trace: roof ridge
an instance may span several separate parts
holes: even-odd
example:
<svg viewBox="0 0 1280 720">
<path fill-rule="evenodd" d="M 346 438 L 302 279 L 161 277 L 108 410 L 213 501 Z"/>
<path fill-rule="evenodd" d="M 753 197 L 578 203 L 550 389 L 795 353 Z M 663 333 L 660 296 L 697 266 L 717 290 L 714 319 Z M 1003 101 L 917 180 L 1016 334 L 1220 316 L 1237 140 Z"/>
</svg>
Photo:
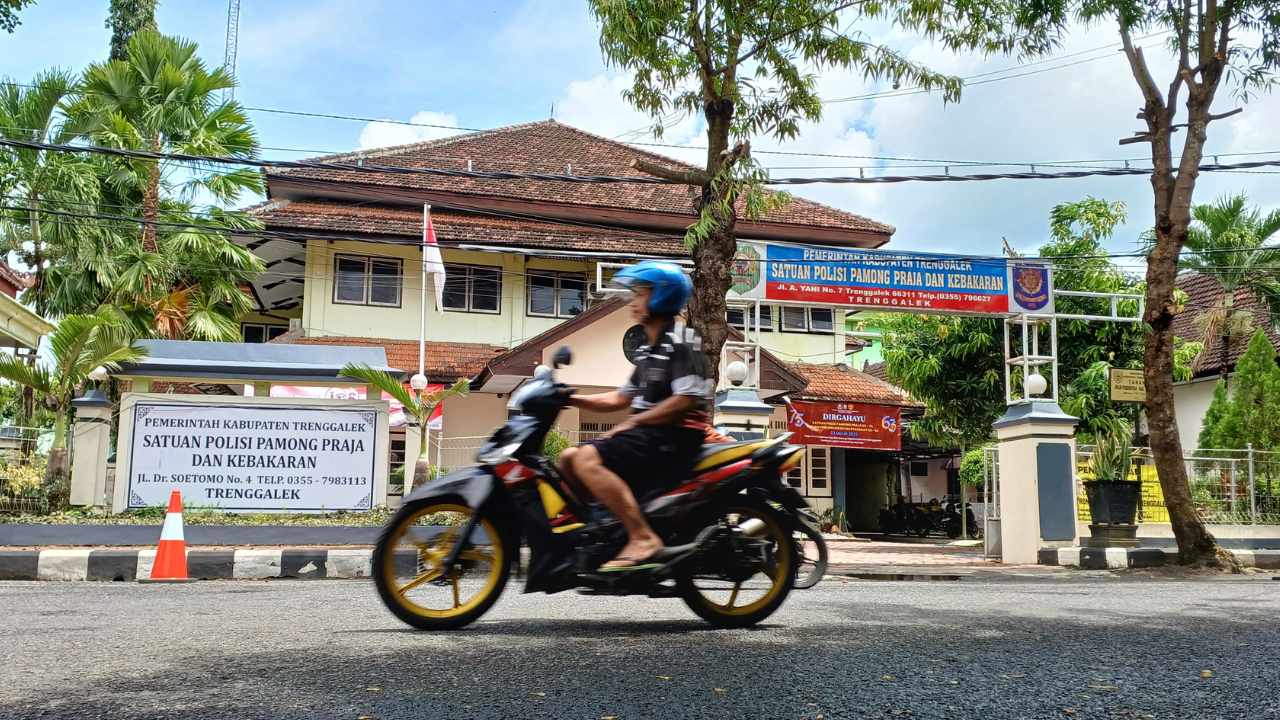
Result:
<svg viewBox="0 0 1280 720">
<path fill-rule="evenodd" d="M 440 138 L 357 150 L 340 153 L 333 153 L 303 158 L 301 162 L 331 162 L 352 159 L 365 159 L 377 157 L 393 157 L 415 151 L 443 146 L 465 139 L 474 139 L 490 135 L 552 123 L 552 120 L 542 120 L 503 126 L 495 128 L 464 132 Z"/>
</svg>

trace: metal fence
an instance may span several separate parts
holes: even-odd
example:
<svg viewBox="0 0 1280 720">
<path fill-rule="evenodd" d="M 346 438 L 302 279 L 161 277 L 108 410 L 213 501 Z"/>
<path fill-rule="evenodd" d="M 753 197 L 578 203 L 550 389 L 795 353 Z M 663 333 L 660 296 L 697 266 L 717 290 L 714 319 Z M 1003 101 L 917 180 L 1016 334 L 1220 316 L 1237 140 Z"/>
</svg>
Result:
<svg viewBox="0 0 1280 720">
<path fill-rule="evenodd" d="M 42 514 L 48 512 L 49 507 L 47 490 L 44 481 L 46 455 L 52 439 L 52 431 L 47 429 L 16 426 L 0 426 L 0 514 Z"/>
<path fill-rule="evenodd" d="M 480 448 L 490 436 L 475 436 L 445 437 L 441 440 L 434 432 L 430 438 L 432 463 L 444 472 L 471 466 L 476 464 L 475 455 Z M 592 439 L 609 430 L 611 425 L 592 423 L 583 423 L 579 431 L 561 431 L 573 445 Z"/>
<path fill-rule="evenodd" d="M 1193 504 L 1204 522 L 1215 524 L 1280 524 L 1280 451 L 1246 450 L 1200 449 L 1184 457 Z M 1139 522 L 1170 522 L 1162 491 L 1149 449 L 1136 448 L 1130 478 L 1142 482 Z M 1078 446 L 1077 451 L 1077 482 L 1082 483 L 1092 477 L 1090 459 L 1093 453 L 1093 446 Z M 1079 492 L 1078 518 L 1089 520 L 1087 501 L 1081 486 Z"/>
</svg>

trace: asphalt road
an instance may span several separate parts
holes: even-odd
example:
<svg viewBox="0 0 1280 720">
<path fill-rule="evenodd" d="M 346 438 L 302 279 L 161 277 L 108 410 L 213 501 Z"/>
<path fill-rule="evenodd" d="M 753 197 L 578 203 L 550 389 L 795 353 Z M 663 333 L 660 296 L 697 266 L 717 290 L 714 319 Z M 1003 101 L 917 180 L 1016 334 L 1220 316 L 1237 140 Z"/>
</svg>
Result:
<svg viewBox="0 0 1280 720">
<path fill-rule="evenodd" d="M 1280 583 L 1265 577 L 1187 581 L 1146 581 L 1078 576 L 1074 579 L 937 582 L 828 581 L 812 591 L 798 591 L 764 627 L 747 631 L 709 630 L 677 601 L 508 594 L 483 621 L 465 632 L 431 635 L 406 630 L 379 605 L 370 583 L 357 581 L 207 582 L 178 586 L 95 583 L 0 583 L 0 718 L 116 718 L 620 718 L 1280 718 Z"/>
</svg>

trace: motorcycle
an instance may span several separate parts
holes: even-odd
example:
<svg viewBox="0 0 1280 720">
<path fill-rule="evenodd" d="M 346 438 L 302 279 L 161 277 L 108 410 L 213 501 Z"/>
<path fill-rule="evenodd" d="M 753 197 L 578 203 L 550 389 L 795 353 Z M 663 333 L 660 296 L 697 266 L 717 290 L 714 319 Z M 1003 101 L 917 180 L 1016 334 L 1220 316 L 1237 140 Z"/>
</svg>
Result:
<svg viewBox="0 0 1280 720">
<path fill-rule="evenodd" d="M 626 534 L 620 523 L 597 504 L 570 487 L 542 450 L 544 439 L 572 395 L 572 389 L 555 379 L 555 371 L 572 361 L 568 347 L 556 351 L 551 368 L 539 367 L 531 381 L 512 394 L 509 419 L 478 451 L 476 466 L 446 474 L 412 491 L 381 533 L 372 555 L 372 574 L 381 600 L 401 621 L 422 630 L 461 629 L 484 615 L 503 593 L 513 568 L 519 564 L 521 543 L 530 547 L 523 592 L 555 593 L 575 589 L 585 594 L 679 598 L 697 615 L 718 627 L 735 628 L 758 624 L 779 608 L 795 585 L 799 557 L 793 535 L 804 525 L 799 518 L 807 503 L 781 479 L 802 460 L 804 448 L 786 444 L 787 435 L 768 440 L 707 445 L 697 457 L 692 474 L 675 487 L 638 499 L 651 525 L 668 546 L 653 561 L 635 569 L 609 572 L 599 569 L 625 545 Z"/>
</svg>

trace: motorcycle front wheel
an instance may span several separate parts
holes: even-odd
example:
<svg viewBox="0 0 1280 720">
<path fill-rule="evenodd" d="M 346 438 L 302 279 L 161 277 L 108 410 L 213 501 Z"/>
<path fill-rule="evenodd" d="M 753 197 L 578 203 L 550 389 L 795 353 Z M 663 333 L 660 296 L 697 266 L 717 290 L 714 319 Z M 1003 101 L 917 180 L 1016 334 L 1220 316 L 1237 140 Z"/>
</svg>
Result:
<svg viewBox="0 0 1280 720">
<path fill-rule="evenodd" d="M 761 527 L 753 538 L 766 544 L 770 561 L 760 563 L 735 577 L 715 572 L 698 573 L 681 577 L 677 583 L 680 594 L 687 606 L 703 619 L 716 626 L 724 628 L 741 628 L 755 625 L 773 614 L 787 598 L 795 583 L 797 562 L 795 541 L 790 530 L 774 510 L 765 505 L 747 502 L 724 507 L 711 522 L 720 522 L 737 529 L 752 520 L 762 521 L 751 524 Z"/>
<path fill-rule="evenodd" d="M 399 510 L 383 530 L 372 555 L 372 573 L 379 596 L 390 611 L 403 622 L 421 630 L 453 630 L 474 622 L 492 607 L 502 593 L 510 573 L 511 559 L 517 550 L 507 547 L 507 542 L 495 523 L 482 513 L 452 571 L 444 569 L 444 562 L 475 511 L 458 498 L 433 498 L 408 503 Z"/>
</svg>

